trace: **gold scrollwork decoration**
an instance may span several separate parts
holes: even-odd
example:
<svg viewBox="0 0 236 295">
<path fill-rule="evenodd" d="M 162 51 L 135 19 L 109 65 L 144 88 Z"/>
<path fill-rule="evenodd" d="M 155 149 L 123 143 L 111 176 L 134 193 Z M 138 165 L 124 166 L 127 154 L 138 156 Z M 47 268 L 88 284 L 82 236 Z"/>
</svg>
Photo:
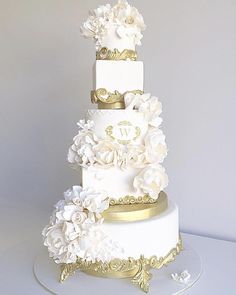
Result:
<svg viewBox="0 0 236 295">
<path fill-rule="evenodd" d="M 99 60 L 127 60 L 136 61 L 137 59 L 137 52 L 133 50 L 127 49 L 124 50 L 120 52 L 118 49 L 110 50 L 108 48 L 104 47 L 97 51 L 96 54 L 96 59 Z"/>
<path fill-rule="evenodd" d="M 86 273 L 94 276 L 110 278 L 131 278 L 131 282 L 135 285 L 138 285 L 146 294 L 149 290 L 149 282 L 152 276 L 149 269 L 159 269 L 173 261 L 178 254 L 183 250 L 183 245 L 182 240 L 180 236 L 176 247 L 171 250 L 166 256 L 162 257 L 153 256 L 149 258 L 145 258 L 142 254 L 139 259 L 135 259 L 131 257 L 127 259 L 114 259 L 109 262 L 104 263 L 100 261 L 93 262 L 89 261 L 84 261 L 79 258 L 75 264 L 63 264 L 61 268 L 60 282 L 62 283 L 71 275 L 78 269 Z"/>
<path fill-rule="evenodd" d="M 130 222 L 143 220 L 152 218 L 153 217 L 159 215 L 167 209 L 168 205 L 168 198 L 165 192 L 161 192 L 159 195 L 157 200 L 152 199 L 148 196 L 140 197 L 136 198 L 131 196 L 127 196 L 123 198 L 117 200 L 111 199 L 109 208 L 102 213 L 103 218 L 107 221 L 112 222 Z"/>
<path fill-rule="evenodd" d="M 118 199 L 110 198 L 110 206 L 119 205 L 123 205 L 140 204 L 152 204 L 156 202 L 157 202 L 157 200 L 152 198 L 148 195 L 140 196 L 139 197 L 131 196 L 127 195 L 127 196 Z"/>
<path fill-rule="evenodd" d="M 140 90 L 136 90 L 128 91 L 123 94 L 116 90 L 114 92 L 110 92 L 104 88 L 99 88 L 99 89 L 91 91 L 91 102 L 93 103 L 97 103 L 99 109 L 123 109 L 125 108 L 124 97 L 127 93 L 139 94 L 143 94 L 143 91 Z"/>
</svg>

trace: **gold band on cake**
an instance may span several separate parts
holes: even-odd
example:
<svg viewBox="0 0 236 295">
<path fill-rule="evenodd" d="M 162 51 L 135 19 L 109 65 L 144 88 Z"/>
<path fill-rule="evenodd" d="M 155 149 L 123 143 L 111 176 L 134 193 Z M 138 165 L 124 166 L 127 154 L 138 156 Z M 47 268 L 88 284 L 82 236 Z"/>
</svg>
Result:
<svg viewBox="0 0 236 295">
<path fill-rule="evenodd" d="M 143 91 L 139 90 L 136 90 L 128 91 L 123 94 L 118 91 L 110 92 L 104 88 L 99 88 L 99 89 L 91 91 L 91 102 L 93 103 L 97 103 L 98 105 L 98 109 L 125 109 L 124 96 L 128 93 L 139 94 L 143 94 Z"/>
<path fill-rule="evenodd" d="M 158 198 L 155 202 L 151 203 L 136 203 L 115 205 L 111 206 L 101 214 L 106 221 L 117 222 L 130 222 L 143 220 L 151 218 L 160 214 L 166 210 L 168 206 L 168 204 L 167 195 L 163 192 L 161 192 Z"/>
<path fill-rule="evenodd" d="M 133 284 L 138 285 L 144 292 L 148 292 L 149 288 L 149 282 L 151 278 L 151 275 L 149 271 L 151 268 L 155 269 L 159 269 L 171 262 L 174 261 L 176 256 L 180 253 L 183 248 L 182 240 L 180 236 L 176 247 L 169 251 L 169 252 L 166 256 L 162 257 L 153 256 L 149 258 L 145 258 L 142 254 L 139 259 L 130 258 L 126 259 L 114 259 L 107 263 L 99 262 L 84 261 L 80 259 L 74 264 L 62 264 L 61 267 L 60 282 L 62 283 L 71 275 L 78 269 L 86 273 L 94 276 L 110 278 L 132 278 L 131 281 Z"/>
<path fill-rule="evenodd" d="M 121 52 L 118 49 L 110 50 L 108 48 L 104 47 L 97 51 L 96 54 L 96 59 L 99 60 L 127 60 L 136 61 L 137 59 L 137 52 L 133 50 L 127 49 L 126 49 Z"/>
</svg>

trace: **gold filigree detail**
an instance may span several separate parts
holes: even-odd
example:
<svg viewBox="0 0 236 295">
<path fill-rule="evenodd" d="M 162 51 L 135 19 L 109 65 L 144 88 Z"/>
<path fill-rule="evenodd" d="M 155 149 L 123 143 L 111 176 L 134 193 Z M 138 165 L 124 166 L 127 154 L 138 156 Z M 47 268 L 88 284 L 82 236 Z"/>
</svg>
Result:
<svg viewBox="0 0 236 295">
<path fill-rule="evenodd" d="M 107 263 L 99 262 L 84 261 L 79 258 L 75 264 L 63 264 L 62 267 L 60 279 L 60 282 L 64 282 L 66 279 L 78 269 L 88 274 L 100 277 L 117 278 L 131 278 L 131 282 L 135 285 L 138 285 L 143 291 L 147 293 L 149 289 L 149 282 L 152 276 L 149 272 L 150 268 L 159 269 L 173 261 L 178 254 L 183 250 L 183 245 L 182 240 L 180 236 L 176 247 L 171 250 L 165 257 L 161 257 L 153 256 L 149 258 L 145 258 L 142 254 L 139 259 L 130 258 L 126 259 L 120 259 L 116 258 Z"/>
<path fill-rule="evenodd" d="M 136 90 L 128 91 L 123 94 L 116 90 L 114 92 L 110 92 L 104 88 L 99 88 L 99 89 L 91 91 L 91 102 L 93 103 L 97 103 L 99 109 L 123 109 L 125 108 L 124 97 L 127 93 L 139 94 L 143 94 L 143 91 L 140 90 Z"/>
<path fill-rule="evenodd" d="M 131 196 L 127 195 L 127 196 L 118 199 L 110 198 L 110 206 L 119 205 L 123 205 L 140 204 L 152 204 L 156 202 L 157 202 L 157 200 L 152 198 L 148 195 L 140 196 L 139 197 Z"/>
<path fill-rule="evenodd" d="M 132 278 L 131 282 L 135 285 L 139 285 L 140 288 L 146 293 L 148 293 L 149 289 L 149 281 L 151 280 L 152 276 L 153 275 L 147 270 L 147 266 L 149 265 L 149 260 L 144 258 L 144 257 L 142 254 L 140 258 L 137 262 L 139 268 L 137 274 Z"/>
<path fill-rule="evenodd" d="M 62 264 L 61 267 L 60 282 L 61 283 L 62 283 L 70 276 L 74 274 L 76 270 L 80 267 L 79 264 L 82 263 L 78 261 L 78 262 L 74 264 L 70 263 L 72 264 Z"/>
<path fill-rule="evenodd" d="M 157 200 L 152 199 L 147 195 L 142 197 L 136 198 L 131 196 L 127 196 L 123 199 L 113 200 L 115 199 L 110 200 L 110 204 L 109 208 L 102 213 L 103 218 L 107 221 L 116 222 L 129 222 L 138 221 L 142 220 L 149 219 L 160 214 L 166 210 L 168 206 L 168 200 L 167 196 L 163 191 L 159 195 Z"/>
<path fill-rule="evenodd" d="M 96 59 L 99 60 L 127 60 L 136 61 L 137 59 L 137 52 L 133 50 L 127 49 L 126 49 L 121 52 L 118 49 L 110 50 L 108 48 L 104 47 L 97 51 L 96 54 Z"/>
</svg>

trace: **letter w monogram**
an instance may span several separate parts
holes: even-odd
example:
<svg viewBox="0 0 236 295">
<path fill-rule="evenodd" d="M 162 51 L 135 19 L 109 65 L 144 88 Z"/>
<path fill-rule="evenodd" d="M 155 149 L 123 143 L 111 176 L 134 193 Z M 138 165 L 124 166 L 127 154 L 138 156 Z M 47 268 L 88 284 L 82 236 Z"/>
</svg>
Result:
<svg viewBox="0 0 236 295">
<path fill-rule="evenodd" d="M 120 133 L 122 137 L 128 137 L 128 136 L 130 132 L 130 128 L 129 128 L 121 127 L 123 128 L 118 128 L 120 129 Z"/>
</svg>

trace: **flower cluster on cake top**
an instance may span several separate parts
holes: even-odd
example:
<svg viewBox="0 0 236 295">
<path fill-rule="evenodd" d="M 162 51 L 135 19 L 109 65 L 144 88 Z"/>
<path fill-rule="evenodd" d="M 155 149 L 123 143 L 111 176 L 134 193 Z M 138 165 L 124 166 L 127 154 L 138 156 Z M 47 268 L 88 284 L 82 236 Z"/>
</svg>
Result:
<svg viewBox="0 0 236 295">
<path fill-rule="evenodd" d="M 164 168 L 161 164 L 166 156 L 168 151 L 165 139 L 165 136 L 159 127 L 162 122 L 160 115 L 162 111 L 162 106 L 158 98 L 149 94 L 138 94 L 126 93 L 125 98 L 126 109 L 135 110 L 142 113 L 149 126 L 148 131 L 142 143 L 131 142 L 127 144 L 122 144 L 111 138 L 98 138 L 94 131 L 94 122 L 82 120 L 77 123 L 79 127 L 78 134 L 73 138 L 73 143 L 69 149 L 68 156 L 68 160 L 75 168 L 79 166 L 89 169 L 98 166 L 105 169 L 114 166 L 120 167 L 122 169 L 126 169 L 130 167 L 139 169 L 139 172 L 133 181 L 133 186 L 140 195 L 147 194 L 154 199 L 157 199 L 159 194 L 168 184 L 168 177 Z"/>
<path fill-rule="evenodd" d="M 122 257 L 123 249 L 115 242 L 110 239 L 103 231 L 101 227 L 103 220 L 101 213 L 109 207 L 109 200 L 105 192 L 101 191 L 96 191 L 90 188 L 84 189 L 79 186 L 73 186 L 72 189 L 67 190 L 64 194 L 64 199 L 60 201 L 55 205 L 55 209 L 50 219 L 50 223 L 43 230 L 43 236 L 44 244 L 48 249 L 50 257 L 52 257 L 56 263 L 75 263 L 78 258 L 88 261 L 96 262 L 94 261 L 108 262 L 116 257 Z"/>
<path fill-rule="evenodd" d="M 144 21 L 142 16 L 136 8 L 131 6 L 126 0 L 119 0 L 118 3 L 113 6 L 109 4 L 103 5 L 94 10 L 90 11 L 89 16 L 87 20 L 81 27 L 81 32 L 84 37 L 94 39 L 96 46 L 96 50 L 100 50 L 103 46 L 104 38 L 114 35 L 113 37 L 120 39 L 127 38 L 131 40 L 134 45 L 141 45 L 141 40 L 143 36 L 141 32 L 145 29 Z"/>
</svg>

